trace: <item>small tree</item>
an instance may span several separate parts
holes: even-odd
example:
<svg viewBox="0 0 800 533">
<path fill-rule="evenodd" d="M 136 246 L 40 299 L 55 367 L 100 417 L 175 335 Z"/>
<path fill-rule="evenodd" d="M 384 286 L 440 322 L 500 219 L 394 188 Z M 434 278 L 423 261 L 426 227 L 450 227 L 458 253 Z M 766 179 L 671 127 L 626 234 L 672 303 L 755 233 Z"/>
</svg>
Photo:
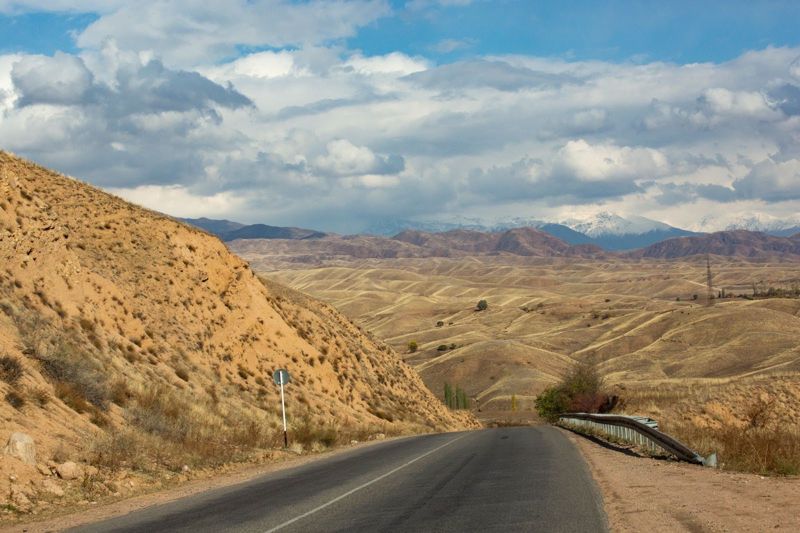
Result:
<svg viewBox="0 0 800 533">
<path fill-rule="evenodd" d="M 514 394 L 512 394 L 511 401 L 511 410 L 514 412 L 516 412 L 518 408 L 516 395 Z"/>
<path fill-rule="evenodd" d="M 452 388 L 449 383 L 444 383 L 444 394 L 445 404 L 448 408 L 452 408 L 453 402 L 453 392 Z"/>
<path fill-rule="evenodd" d="M 408 346 L 408 352 L 411 353 L 415 353 L 418 349 L 418 343 L 415 341 L 410 341 L 407 346 Z"/>
<path fill-rule="evenodd" d="M 483 311 L 487 309 L 488 307 L 488 302 L 484 299 L 483 299 L 478 302 L 477 306 L 477 310 L 479 311 Z"/>
<path fill-rule="evenodd" d="M 455 409 L 467 409 L 469 405 L 467 397 L 465 391 L 458 386 L 456 389 L 456 404 Z"/>
</svg>

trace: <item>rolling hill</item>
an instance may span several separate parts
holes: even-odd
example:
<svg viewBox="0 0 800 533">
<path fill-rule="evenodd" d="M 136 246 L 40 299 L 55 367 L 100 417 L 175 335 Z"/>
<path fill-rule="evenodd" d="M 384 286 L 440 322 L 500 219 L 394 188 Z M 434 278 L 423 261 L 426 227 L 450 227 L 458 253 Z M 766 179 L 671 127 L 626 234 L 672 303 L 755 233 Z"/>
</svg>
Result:
<svg viewBox="0 0 800 533">
<path fill-rule="evenodd" d="M 725 411 L 744 414 L 749 400 L 769 391 L 770 376 L 789 392 L 781 396 L 779 411 L 786 421 L 800 421 L 800 300 L 796 298 L 753 299 L 725 298 L 708 307 L 705 302 L 705 257 L 662 260 L 608 256 L 604 258 L 530 258 L 506 255 L 462 258 L 361 260 L 330 267 L 272 272 L 268 276 L 331 303 L 400 352 L 417 369 L 431 390 L 440 394 L 444 383 L 461 384 L 487 419 L 508 416 L 511 396 L 515 394 L 522 411 L 530 413 L 534 397 L 578 361 L 595 362 L 611 386 L 653 399 L 638 406 L 642 414 L 662 415 L 665 408 L 656 391 L 667 384 L 669 401 L 695 397 L 698 392 L 712 386 L 732 402 Z M 714 290 L 751 297 L 753 284 L 790 289 L 799 283 L 796 261 L 750 262 L 744 259 L 712 256 Z M 711 417 L 702 410 L 714 397 L 701 395 L 701 401 L 670 412 L 672 416 Z M 480 298 L 488 301 L 487 311 L 475 311 Z M 413 354 L 406 348 L 412 340 L 419 345 Z M 732 389 L 720 389 L 721 384 L 736 382 Z"/>
</svg>

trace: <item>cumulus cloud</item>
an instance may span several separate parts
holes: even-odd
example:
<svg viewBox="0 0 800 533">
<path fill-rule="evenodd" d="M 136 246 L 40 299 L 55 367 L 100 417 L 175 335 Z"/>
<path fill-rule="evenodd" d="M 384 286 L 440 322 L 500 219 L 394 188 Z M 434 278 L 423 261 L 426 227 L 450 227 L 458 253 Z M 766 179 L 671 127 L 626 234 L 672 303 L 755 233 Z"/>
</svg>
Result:
<svg viewBox="0 0 800 533">
<path fill-rule="evenodd" d="M 352 36 L 358 28 L 390 13 L 389 3 L 384 0 L 320 0 L 298 3 L 281 0 L 177 0 L 169 2 L 148 1 L 124 4 L 101 17 L 78 35 L 77 44 L 83 48 L 101 48 L 109 38 L 113 38 L 122 49 L 139 51 L 148 50 L 157 51 L 167 64 L 174 65 L 192 65 L 205 64 L 234 55 L 238 46 L 264 46 L 279 47 L 309 45 Z"/>
<path fill-rule="evenodd" d="M 20 96 L 19 106 L 38 104 L 53 104 L 72 105 L 85 103 L 94 83 L 93 76 L 79 57 L 57 52 L 54 57 L 40 56 L 29 56 L 15 62 L 11 70 L 11 79 Z"/>
<path fill-rule="evenodd" d="M 336 139 L 327 144 L 326 153 L 317 158 L 314 165 L 317 172 L 335 176 L 341 176 L 397 174 L 404 169 L 404 159 L 398 155 L 382 156 L 376 155 L 368 147 L 355 145 L 346 139 Z"/>
<path fill-rule="evenodd" d="M 388 11 L 388 4 L 379 1 L 329 2 L 238 1 L 230 4 L 231 15 L 210 17 L 220 9 L 214 1 L 144 2 L 129 28 L 122 27 L 133 5 L 122 2 L 96 7 L 90 0 L 58 3 L 66 11 L 99 10 L 99 19 L 78 37 L 79 54 L 0 55 L 0 146 L 121 193 L 127 198 L 175 215 L 202 215 L 354 232 L 381 218 L 442 217 L 470 212 L 492 215 L 529 216 L 616 207 L 676 223 L 686 221 L 687 205 L 702 206 L 703 212 L 734 212 L 771 205 L 786 212 L 797 210 L 800 193 L 800 80 L 797 76 L 799 49 L 769 47 L 720 64 L 611 63 L 518 56 L 481 57 L 439 66 L 431 59 L 394 52 L 373 56 L 347 49 L 341 38 Z M 273 47 L 226 60 L 235 44 Z M 0 10 L 24 9 L 36 2 L 0 2 Z M 321 7 L 311 19 L 300 20 L 311 6 Z M 274 20 L 263 22 L 271 8 Z M 260 23 L 269 31 L 253 32 Z"/>
<path fill-rule="evenodd" d="M 734 182 L 733 187 L 739 197 L 747 199 L 760 199 L 770 202 L 778 202 L 788 200 L 800 200 L 800 160 L 794 159 L 778 162 L 768 159 L 757 164 L 743 177 Z"/>
</svg>

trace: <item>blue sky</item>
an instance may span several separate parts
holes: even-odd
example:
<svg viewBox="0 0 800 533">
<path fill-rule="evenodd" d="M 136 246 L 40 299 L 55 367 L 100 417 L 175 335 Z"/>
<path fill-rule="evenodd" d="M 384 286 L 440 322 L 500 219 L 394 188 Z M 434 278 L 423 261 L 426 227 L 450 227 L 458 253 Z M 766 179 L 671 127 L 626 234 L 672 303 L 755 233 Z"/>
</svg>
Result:
<svg viewBox="0 0 800 533">
<path fill-rule="evenodd" d="M 612 0 L 608 1 L 574 0 L 542 2 L 505 0 L 475 1 L 469 6 L 446 6 L 420 11 L 404 9 L 405 2 L 392 2 L 399 16 L 385 18 L 362 30 L 350 44 L 371 54 L 400 50 L 415 54 L 434 55 L 442 61 L 473 54 L 524 54 L 618 61 L 635 60 L 658 60 L 682 63 L 729 60 L 747 50 L 774 46 L 795 45 L 799 42 L 800 1 L 654 1 Z M 436 54 L 435 45 L 445 39 L 461 41 L 472 45 L 452 54 Z"/>
<path fill-rule="evenodd" d="M 747 220 L 770 225 L 800 217 L 800 1 L 720 2 L 441 0 L 169 0 L 0 0 L 0 147 L 88 181 L 145 206 L 178 216 L 198 216 L 352 232 L 392 219 L 451 220 L 476 216 L 488 221 L 515 217 L 559 221 L 607 211 L 643 215 L 691 230 L 720 230 Z"/>
<path fill-rule="evenodd" d="M 432 58 L 442 63 L 477 55 L 518 54 L 561 57 L 580 60 L 697 62 L 730 60 L 745 51 L 770 46 L 794 46 L 800 43 L 800 2 L 784 0 L 740 1 L 655 1 L 611 0 L 603 2 L 588 0 L 557 1 L 477 0 L 468 5 L 428 2 L 416 9 L 412 2 L 392 0 L 392 13 L 359 30 L 357 35 L 347 40 L 349 48 L 359 49 L 370 56 L 398 51 Z M 48 54 L 60 51 L 76 52 L 74 36 L 99 17 L 93 12 L 25 12 L 0 14 L 0 52 L 19 51 Z M 454 51 L 441 51 L 442 41 L 452 41 Z"/>
</svg>

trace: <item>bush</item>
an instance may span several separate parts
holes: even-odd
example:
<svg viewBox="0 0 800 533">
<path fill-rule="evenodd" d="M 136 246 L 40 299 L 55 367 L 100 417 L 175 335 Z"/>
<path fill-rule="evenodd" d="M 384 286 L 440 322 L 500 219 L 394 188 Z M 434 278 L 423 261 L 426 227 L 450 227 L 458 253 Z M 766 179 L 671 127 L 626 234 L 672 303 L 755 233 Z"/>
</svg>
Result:
<svg viewBox="0 0 800 533">
<path fill-rule="evenodd" d="M 410 341 L 407 346 L 408 346 L 408 352 L 411 353 L 415 353 L 418 349 L 418 343 L 415 341 Z"/>
<path fill-rule="evenodd" d="M 488 309 L 488 302 L 484 299 L 483 299 L 478 302 L 477 306 L 477 310 L 479 311 L 483 311 L 487 309 Z"/>
<path fill-rule="evenodd" d="M 569 411 L 569 399 L 563 390 L 558 387 L 551 387 L 546 389 L 536 397 L 534 404 L 537 411 L 540 417 L 550 422 L 557 420 L 559 414 Z"/>
<path fill-rule="evenodd" d="M 103 410 L 107 409 L 110 398 L 110 392 L 104 375 L 97 365 L 84 355 L 80 355 L 71 346 L 60 344 L 51 354 L 39 356 L 44 374 L 56 382 L 56 393 L 63 401 L 65 396 L 70 399 L 73 405 L 80 406 L 84 403 L 81 399 Z"/>
<path fill-rule="evenodd" d="M 443 344 L 444 345 L 440 345 L 437 347 L 437 351 L 446 351 L 448 348 L 448 346 Z"/>
<path fill-rule="evenodd" d="M 26 403 L 25 398 L 15 391 L 11 391 L 6 394 L 5 399 L 11 406 L 18 410 L 22 409 Z"/>
<path fill-rule="evenodd" d="M 11 385 L 15 385 L 21 378 L 24 372 L 22 365 L 16 357 L 4 356 L 0 358 L 0 379 Z"/>
<path fill-rule="evenodd" d="M 595 367 L 587 364 L 577 364 L 556 386 L 546 389 L 535 399 L 535 406 L 539 416 L 551 422 L 556 420 L 560 414 L 567 412 L 584 412 L 588 413 L 607 412 L 616 404 L 617 399 L 603 392 L 603 382 Z"/>
</svg>

